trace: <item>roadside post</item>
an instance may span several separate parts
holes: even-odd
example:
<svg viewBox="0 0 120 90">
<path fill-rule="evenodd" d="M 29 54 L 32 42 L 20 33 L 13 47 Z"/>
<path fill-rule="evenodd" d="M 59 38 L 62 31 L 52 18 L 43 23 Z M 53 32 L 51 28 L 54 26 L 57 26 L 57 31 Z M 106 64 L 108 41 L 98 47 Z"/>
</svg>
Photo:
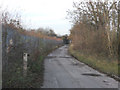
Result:
<svg viewBox="0 0 120 90">
<path fill-rule="evenodd" d="M 23 56 L 23 76 L 25 76 L 26 78 L 27 74 L 27 65 L 28 57 L 28 53 L 24 53 Z"/>
</svg>

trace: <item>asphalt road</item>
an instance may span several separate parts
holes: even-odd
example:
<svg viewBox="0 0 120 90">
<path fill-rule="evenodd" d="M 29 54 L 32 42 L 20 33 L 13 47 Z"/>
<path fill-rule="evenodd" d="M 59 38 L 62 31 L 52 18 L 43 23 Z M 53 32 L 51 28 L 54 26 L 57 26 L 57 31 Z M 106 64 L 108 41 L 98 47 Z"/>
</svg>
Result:
<svg viewBox="0 0 120 90">
<path fill-rule="evenodd" d="M 51 53 L 47 56 L 44 63 L 45 67 L 44 78 L 44 82 L 42 88 L 118 88 L 118 82 L 112 78 L 109 77 L 104 74 L 101 73 L 84 64 L 84 63 L 79 62 L 79 61 L 72 57 L 68 54 L 68 46 L 63 46 L 58 49 L 57 49 Z"/>
</svg>

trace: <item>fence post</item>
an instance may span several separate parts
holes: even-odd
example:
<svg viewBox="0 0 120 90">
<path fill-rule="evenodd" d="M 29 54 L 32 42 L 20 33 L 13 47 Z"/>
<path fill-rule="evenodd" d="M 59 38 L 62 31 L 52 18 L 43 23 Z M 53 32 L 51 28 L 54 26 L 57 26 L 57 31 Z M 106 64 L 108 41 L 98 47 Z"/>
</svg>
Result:
<svg viewBox="0 0 120 90">
<path fill-rule="evenodd" d="M 24 53 L 23 58 L 23 76 L 25 76 L 26 78 L 27 74 L 27 64 L 28 54 L 26 53 Z"/>
</svg>

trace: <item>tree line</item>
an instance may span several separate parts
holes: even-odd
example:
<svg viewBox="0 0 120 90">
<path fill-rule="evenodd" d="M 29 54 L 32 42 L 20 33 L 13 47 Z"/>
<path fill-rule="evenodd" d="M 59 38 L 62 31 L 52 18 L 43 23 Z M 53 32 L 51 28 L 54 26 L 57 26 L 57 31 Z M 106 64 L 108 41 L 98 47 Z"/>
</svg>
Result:
<svg viewBox="0 0 120 90">
<path fill-rule="evenodd" d="M 74 50 L 81 51 L 84 53 L 89 54 L 93 54 L 108 57 L 115 57 L 117 58 L 120 54 L 120 1 L 114 1 L 116 0 L 110 1 L 102 1 L 98 0 L 94 1 L 90 0 L 89 2 L 74 2 L 73 5 L 73 9 L 67 11 L 68 15 L 68 20 L 69 18 L 73 25 L 70 31 L 71 32 L 70 37 L 72 41 L 72 45 Z"/>
</svg>

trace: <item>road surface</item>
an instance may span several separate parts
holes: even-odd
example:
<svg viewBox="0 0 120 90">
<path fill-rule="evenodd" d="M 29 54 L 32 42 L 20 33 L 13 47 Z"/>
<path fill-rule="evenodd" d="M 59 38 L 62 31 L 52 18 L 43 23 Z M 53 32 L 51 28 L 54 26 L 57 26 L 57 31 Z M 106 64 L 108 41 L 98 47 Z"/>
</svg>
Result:
<svg viewBox="0 0 120 90">
<path fill-rule="evenodd" d="M 83 63 L 79 62 L 79 61 L 72 57 L 68 54 L 68 46 L 62 46 L 51 53 L 47 56 L 44 63 L 45 67 L 44 78 L 44 82 L 42 88 L 118 88 L 118 82 L 112 78 L 109 77 L 104 74 L 101 73 L 91 68 Z"/>
</svg>

